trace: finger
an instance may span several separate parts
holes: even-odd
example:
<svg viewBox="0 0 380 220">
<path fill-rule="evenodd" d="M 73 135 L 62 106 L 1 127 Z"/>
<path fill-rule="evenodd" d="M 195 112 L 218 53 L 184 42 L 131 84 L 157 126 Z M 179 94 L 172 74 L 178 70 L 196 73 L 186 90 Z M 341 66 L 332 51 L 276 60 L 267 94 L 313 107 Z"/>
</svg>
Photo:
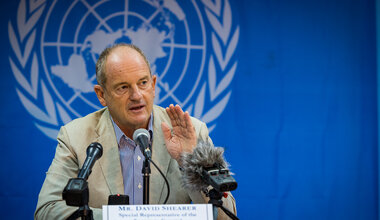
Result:
<svg viewBox="0 0 380 220">
<path fill-rule="evenodd" d="M 162 121 L 161 126 L 163 133 L 165 142 L 168 142 L 172 137 L 170 128 L 167 123 L 163 122 Z"/>
<path fill-rule="evenodd" d="M 176 113 L 178 122 L 179 126 L 180 125 L 184 128 L 186 128 L 185 116 L 183 111 L 181 107 L 178 105 L 176 105 L 175 108 Z"/>
<path fill-rule="evenodd" d="M 176 106 L 172 106 L 171 110 L 177 126 L 181 126 L 181 123 L 180 116 L 177 111 L 178 106 L 179 108 L 178 103 Z"/>
<path fill-rule="evenodd" d="M 177 104 L 178 105 L 174 106 L 177 113 L 178 114 L 180 115 L 184 113 L 181 107 Z"/>
<path fill-rule="evenodd" d="M 191 119 L 191 118 L 188 112 L 186 111 L 184 114 L 184 120 L 185 118 L 184 122 L 186 123 L 186 128 L 191 128 L 193 131 L 194 129 L 193 125 Z"/>
<path fill-rule="evenodd" d="M 170 106 L 166 108 L 166 111 L 170 119 L 172 125 L 175 126 L 176 124 L 176 120 L 174 115 L 173 112 L 173 108 L 175 107 L 171 104 L 172 105 L 168 105 Z"/>
<path fill-rule="evenodd" d="M 194 127 L 192 123 L 191 118 L 188 112 L 185 112 L 184 118 L 185 118 L 184 122 L 186 123 L 186 135 L 191 138 L 196 136 L 195 128 Z"/>
</svg>

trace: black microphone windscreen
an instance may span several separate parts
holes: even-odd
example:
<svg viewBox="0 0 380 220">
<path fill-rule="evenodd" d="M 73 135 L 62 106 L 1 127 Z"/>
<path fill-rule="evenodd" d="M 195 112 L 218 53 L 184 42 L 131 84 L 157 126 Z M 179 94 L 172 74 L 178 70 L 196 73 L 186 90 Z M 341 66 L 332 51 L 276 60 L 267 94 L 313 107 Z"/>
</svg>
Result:
<svg viewBox="0 0 380 220">
<path fill-rule="evenodd" d="M 94 143 L 91 143 L 88 147 L 86 151 L 87 155 L 92 155 L 92 154 L 97 156 L 97 160 L 98 159 L 102 156 L 103 150 L 103 149 L 100 143 L 96 142 L 92 142 Z M 94 152 L 97 151 L 99 152 Z"/>
<path fill-rule="evenodd" d="M 87 156 L 78 175 L 78 178 L 82 178 L 86 180 L 90 174 L 95 161 L 101 157 L 103 152 L 103 149 L 100 143 L 96 142 L 92 142 L 88 147 L 86 151 L 87 155 Z"/>
</svg>

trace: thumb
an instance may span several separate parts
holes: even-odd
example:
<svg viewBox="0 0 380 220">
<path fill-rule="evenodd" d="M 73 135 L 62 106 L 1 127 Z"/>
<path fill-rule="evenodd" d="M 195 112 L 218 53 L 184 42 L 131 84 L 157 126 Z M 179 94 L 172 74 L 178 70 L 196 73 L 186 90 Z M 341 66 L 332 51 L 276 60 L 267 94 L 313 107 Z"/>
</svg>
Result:
<svg viewBox="0 0 380 220">
<path fill-rule="evenodd" d="M 163 122 L 162 121 L 161 126 L 163 133 L 165 141 L 169 141 L 170 140 L 172 136 L 171 134 L 171 130 L 167 123 Z"/>
</svg>

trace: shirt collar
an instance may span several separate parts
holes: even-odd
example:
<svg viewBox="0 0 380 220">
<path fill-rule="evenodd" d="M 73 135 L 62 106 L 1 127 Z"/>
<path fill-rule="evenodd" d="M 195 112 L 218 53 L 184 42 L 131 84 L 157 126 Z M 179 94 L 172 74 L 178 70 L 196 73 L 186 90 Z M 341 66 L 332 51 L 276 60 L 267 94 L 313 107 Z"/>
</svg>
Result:
<svg viewBox="0 0 380 220">
<path fill-rule="evenodd" d="M 123 136 L 128 139 L 130 139 L 130 138 L 126 136 L 123 132 L 114 121 L 111 115 L 110 116 L 111 120 L 113 125 L 116 136 L 116 139 L 119 144 L 120 142 L 120 141 Z M 153 114 L 152 112 L 148 123 L 148 130 L 150 134 L 151 138 L 150 140 L 152 140 L 153 136 Z"/>
</svg>

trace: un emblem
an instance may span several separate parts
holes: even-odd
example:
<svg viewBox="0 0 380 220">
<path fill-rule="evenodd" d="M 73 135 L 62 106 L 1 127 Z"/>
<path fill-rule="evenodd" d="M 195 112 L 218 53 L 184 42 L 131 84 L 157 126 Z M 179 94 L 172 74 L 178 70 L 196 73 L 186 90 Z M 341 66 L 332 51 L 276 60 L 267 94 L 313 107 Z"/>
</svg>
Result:
<svg viewBox="0 0 380 220">
<path fill-rule="evenodd" d="M 221 114 L 229 101 L 231 93 L 229 87 L 236 71 L 237 64 L 235 52 L 239 36 L 239 26 L 232 19 L 232 11 L 228 0 L 219 0 L 183 1 L 167 0 L 93 1 L 89 0 L 73 1 L 58 0 L 49 2 L 42 0 L 21 0 L 17 12 L 16 21 L 9 21 L 8 32 L 13 53 L 9 55 L 11 69 L 17 82 L 16 91 L 24 107 L 35 119 L 35 126 L 49 137 L 55 139 L 60 126 L 76 118 L 97 110 L 101 107 L 92 89 L 96 82 L 95 69 L 96 60 L 103 49 L 116 43 L 123 42 L 135 44 L 144 51 L 151 65 L 152 73 L 157 75 L 157 82 L 155 104 L 166 106 L 172 103 L 180 105 L 193 116 L 207 123 L 211 132 L 216 126 L 216 120 Z"/>
</svg>

